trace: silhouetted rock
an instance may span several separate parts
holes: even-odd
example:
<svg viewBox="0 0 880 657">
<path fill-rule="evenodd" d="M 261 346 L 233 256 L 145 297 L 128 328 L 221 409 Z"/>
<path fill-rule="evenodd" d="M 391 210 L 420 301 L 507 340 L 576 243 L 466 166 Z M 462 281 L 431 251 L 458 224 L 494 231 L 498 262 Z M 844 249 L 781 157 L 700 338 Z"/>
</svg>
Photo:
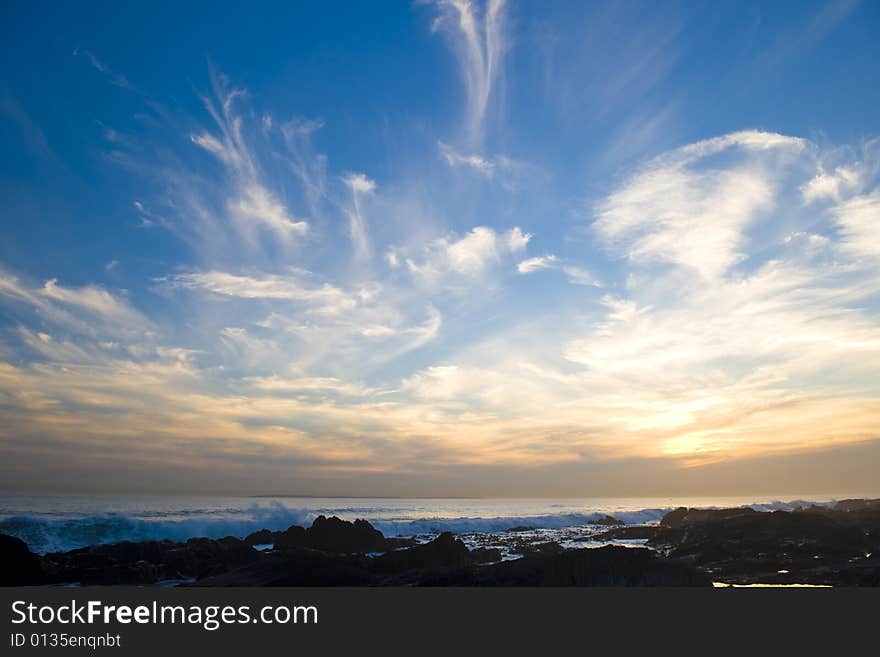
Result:
<svg viewBox="0 0 880 657">
<path fill-rule="evenodd" d="M 849 512 L 880 511 L 880 499 L 848 499 L 838 501 L 834 506 L 835 511 Z"/>
<path fill-rule="evenodd" d="M 596 521 L 591 522 L 590 524 L 600 525 L 605 526 L 619 526 L 624 524 L 623 522 L 609 515 L 605 515 L 604 517 Z"/>
<path fill-rule="evenodd" d="M 253 546 L 257 545 L 274 544 L 277 532 L 273 532 L 267 529 L 262 529 L 248 535 L 243 541 L 248 545 Z"/>
<path fill-rule="evenodd" d="M 659 524 L 664 527 L 680 527 L 688 513 L 689 509 L 686 507 L 679 507 L 674 510 L 664 515 Z"/>
<path fill-rule="evenodd" d="M 369 568 L 369 561 L 366 557 L 342 555 L 333 555 L 307 548 L 292 547 L 286 550 L 264 555 L 261 560 L 217 575 L 199 580 L 193 585 L 206 587 L 223 586 L 362 586 L 374 584 L 375 579 Z"/>
<path fill-rule="evenodd" d="M 416 539 L 400 537 L 385 538 L 385 550 L 393 550 L 414 547 L 420 544 Z"/>
<path fill-rule="evenodd" d="M 277 532 L 272 535 L 272 542 L 277 550 L 292 547 L 306 547 L 332 553 L 351 553 L 378 552 L 390 549 L 389 543 L 380 532 L 365 520 L 358 519 L 353 522 L 346 521 L 334 516 L 329 518 L 321 515 L 314 520 L 312 526 L 307 529 L 297 526 L 292 526 L 283 532 Z"/>
<path fill-rule="evenodd" d="M 480 585 L 509 586 L 707 586 L 712 583 L 706 576 L 687 563 L 662 559 L 657 553 L 645 548 L 628 548 L 616 546 L 607 546 L 603 548 L 568 550 L 556 555 L 533 555 L 483 568 L 479 573 L 474 583 Z"/>
<path fill-rule="evenodd" d="M 655 526 L 637 525 L 616 527 L 601 533 L 586 537 L 582 540 L 591 541 L 600 541 L 628 539 L 651 539 L 660 529 Z"/>
<path fill-rule="evenodd" d="M 228 537 L 218 540 L 199 538 L 189 539 L 185 544 L 167 541 L 124 542 L 91 546 L 62 553 L 47 554 L 43 560 L 47 565 L 47 577 L 54 582 L 77 582 L 86 585 L 142 585 L 153 584 L 165 579 L 182 579 L 204 577 L 223 572 L 253 561 L 259 557 L 259 553 L 236 537 Z"/>
<path fill-rule="evenodd" d="M 662 548 L 673 558 L 685 558 L 722 581 L 742 583 L 774 583 L 781 582 L 850 585 L 861 585 L 872 582 L 876 578 L 875 566 L 868 562 L 866 555 L 875 553 L 880 545 L 880 512 L 871 504 L 846 504 L 843 510 L 825 507 L 810 508 L 797 511 L 760 512 L 749 509 L 696 510 L 680 508 L 665 517 L 649 544 Z"/>
<path fill-rule="evenodd" d="M 353 523 L 334 517 L 327 518 L 323 515 L 317 517 L 310 528 L 306 532 L 304 546 L 329 552 L 347 553 L 383 551 L 386 547 L 386 541 L 382 533 L 377 530 L 366 520 L 357 519 Z"/>
<path fill-rule="evenodd" d="M 494 563 L 502 560 L 502 553 L 500 549 L 496 548 L 477 548 L 470 551 L 470 558 L 473 563 L 477 564 Z"/>
<path fill-rule="evenodd" d="M 0 586 L 11 586 L 34 585 L 43 583 L 44 575 L 41 560 L 38 555 L 33 554 L 22 540 L 0 533 Z"/>
<path fill-rule="evenodd" d="M 471 559 L 470 554 L 466 546 L 450 532 L 444 532 L 431 542 L 404 550 L 389 552 L 375 559 L 375 565 L 378 570 L 389 571 L 422 570 L 436 568 L 457 568 L 471 565 Z"/>
<path fill-rule="evenodd" d="M 305 543 L 306 529 L 300 526 L 294 525 L 282 532 L 275 532 L 273 541 L 275 549 L 293 547 L 302 547 Z"/>
<path fill-rule="evenodd" d="M 539 543 L 526 543 L 515 546 L 511 551 L 516 554 L 529 555 L 556 555 L 561 553 L 565 550 L 558 542 L 554 541 Z"/>
<path fill-rule="evenodd" d="M 680 507 L 675 510 L 664 515 L 660 522 L 660 527 L 678 528 L 690 524 L 722 520 L 730 518 L 745 516 L 752 516 L 763 513 L 748 507 L 744 507 L 723 509 L 689 509 L 684 507 Z"/>
</svg>

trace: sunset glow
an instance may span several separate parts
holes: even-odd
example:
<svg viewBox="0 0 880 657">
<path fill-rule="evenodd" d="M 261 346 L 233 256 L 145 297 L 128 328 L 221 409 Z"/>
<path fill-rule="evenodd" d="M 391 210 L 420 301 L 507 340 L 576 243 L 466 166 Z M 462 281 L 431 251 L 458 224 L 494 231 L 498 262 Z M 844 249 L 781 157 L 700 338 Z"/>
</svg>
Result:
<svg viewBox="0 0 880 657">
<path fill-rule="evenodd" d="M 869 464 L 880 455 L 880 152 L 876 71 L 880 48 L 863 27 L 878 6 L 855 2 L 778 7 L 779 15 L 704 22 L 660 6 L 635 13 L 622 4 L 571 18 L 580 3 L 545 8 L 490 0 L 355 8 L 352 18 L 294 9 L 235 49 L 235 22 L 224 18 L 210 35 L 178 40 L 168 53 L 122 45 L 82 19 L 22 47 L 41 55 L 14 75 L 6 63 L 1 87 L 3 238 L 0 260 L 0 470 L 4 486 L 16 489 L 375 495 L 574 495 L 741 492 L 759 481 L 793 492 L 866 490 L 877 483 Z M 730 36 L 713 71 L 698 65 L 709 34 L 730 31 Z M 845 75 L 826 62 L 843 48 L 864 66 Z M 392 13 L 373 37 L 363 34 L 370 10 Z M 814 89 L 835 75 L 839 98 L 818 98 Z M 317 56 L 305 56 L 330 32 L 345 36 Z M 163 73 L 148 76 L 141 57 Z M 122 11 L 105 19 L 123 28 Z"/>
</svg>

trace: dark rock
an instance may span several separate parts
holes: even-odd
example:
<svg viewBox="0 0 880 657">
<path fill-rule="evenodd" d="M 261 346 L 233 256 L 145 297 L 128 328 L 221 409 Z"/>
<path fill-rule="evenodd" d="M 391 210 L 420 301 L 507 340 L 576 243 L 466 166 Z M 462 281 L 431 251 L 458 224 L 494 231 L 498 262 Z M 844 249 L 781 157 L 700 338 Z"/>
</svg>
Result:
<svg viewBox="0 0 880 657">
<path fill-rule="evenodd" d="M 389 552 L 375 559 L 375 567 L 381 571 L 392 571 L 399 572 L 409 570 L 423 570 L 437 568 L 455 568 L 466 567 L 471 564 L 470 554 L 466 546 L 450 532 L 445 532 L 429 543 L 404 550 Z"/>
<path fill-rule="evenodd" d="M 190 539 L 185 544 L 166 541 L 124 542 L 91 546 L 63 553 L 47 554 L 45 560 L 48 579 L 53 582 L 77 582 L 90 585 L 147 585 L 166 579 L 200 578 L 224 572 L 255 560 L 260 555 L 253 548 L 234 536 L 218 540 L 199 538 Z"/>
<path fill-rule="evenodd" d="M 523 532 L 527 531 L 531 531 L 535 530 L 535 527 L 522 525 L 517 525 L 519 526 L 514 526 L 507 529 L 504 531 L 511 533 Z"/>
<path fill-rule="evenodd" d="M 305 543 L 306 529 L 300 526 L 295 525 L 282 532 L 275 532 L 273 541 L 275 549 L 291 547 L 302 547 Z"/>
<path fill-rule="evenodd" d="M 243 545 L 247 545 L 245 542 L 238 538 L 232 535 L 216 539 L 216 541 L 221 547 L 225 549 L 232 550 L 240 549 Z"/>
<path fill-rule="evenodd" d="M 332 553 L 342 554 L 384 551 L 390 549 L 388 542 L 381 533 L 365 520 L 358 519 L 353 522 L 346 521 L 334 516 L 329 518 L 321 515 L 314 520 L 312 526 L 307 529 L 294 525 L 283 532 L 274 533 L 273 540 L 275 548 L 306 547 Z"/>
<path fill-rule="evenodd" d="M 326 518 L 322 515 L 317 517 L 310 528 L 306 531 L 305 546 L 329 552 L 348 553 L 381 551 L 386 548 L 386 541 L 382 533 L 377 530 L 366 520 L 358 519 L 352 523 L 335 517 Z"/>
<path fill-rule="evenodd" d="M 655 536 L 659 529 L 657 526 L 634 525 L 632 526 L 626 526 L 616 527 L 601 533 L 586 537 L 582 540 L 589 541 L 597 541 L 639 539 L 649 539 Z"/>
<path fill-rule="evenodd" d="M 792 511 L 759 512 L 749 509 L 697 510 L 679 509 L 666 516 L 649 543 L 675 558 L 686 558 L 723 581 L 734 581 L 740 583 L 772 583 L 784 576 L 785 581 L 819 584 L 856 585 L 870 584 L 874 579 L 873 567 L 866 563 L 865 555 L 874 553 L 880 545 L 880 511 L 872 504 L 850 503 L 840 509 L 821 507 Z"/>
<path fill-rule="evenodd" d="M 193 576 L 200 578 L 223 572 L 257 560 L 260 554 L 250 546 L 232 536 L 232 541 L 225 539 L 216 542 L 206 538 L 191 539 L 187 541 L 183 555 L 187 562 L 185 562 L 186 572 L 175 568 L 176 574 L 170 576 Z M 174 562 L 170 557 L 166 561 L 172 567 Z"/>
<path fill-rule="evenodd" d="M 243 541 L 248 545 L 253 546 L 257 545 L 274 544 L 276 539 L 276 532 L 273 532 L 267 529 L 262 529 L 248 535 Z"/>
<path fill-rule="evenodd" d="M 678 508 L 664 515 L 659 524 L 664 527 L 680 527 L 688 513 L 689 509 L 685 507 L 678 507 Z"/>
<path fill-rule="evenodd" d="M 496 548 L 477 548 L 470 551 L 470 557 L 473 563 L 477 564 L 494 563 L 502 560 L 502 554 L 500 549 Z"/>
<path fill-rule="evenodd" d="M 627 548 L 616 546 L 607 546 L 603 548 L 570 550 L 554 555 L 532 555 L 482 568 L 474 584 L 501 586 L 707 586 L 712 584 L 707 577 L 685 562 L 663 559 L 647 548 Z"/>
<path fill-rule="evenodd" d="M 849 512 L 858 511 L 880 511 L 880 499 L 845 499 L 837 502 L 834 506 L 835 511 Z"/>
<path fill-rule="evenodd" d="M 199 580 L 193 585 L 202 587 L 229 586 L 362 586 L 374 584 L 375 578 L 368 568 L 369 564 L 365 557 L 334 555 L 306 548 L 292 547 L 286 550 L 265 555 L 258 561 L 227 572 Z"/>
<path fill-rule="evenodd" d="M 624 524 L 623 522 L 609 515 L 605 515 L 604 517 L 596 521 L 591 522 L 590 524 L 606 526 L 620 526 Z"/>
<path fill-rule="evenodd" d="M 0 533 L 0 586 L 17 586 L 42 584 L 44 578 L 44 574 L 41 560 L 39 556 L 31 552 L 27 545 L 21 539 Z"/>
<path fill-rule="evenodd" d="M 549 541 L 542 543 L 526 543 L 515 546 L 511 551 L 516 554 L 529 555 L 556 555 L 561 553 L 565 550 L 557 541 Z"/>
<path fill-rule="evenodd" d="M 386 544 L 385 549 L 390 551 L 400 549 L 414 547 L 420 544 L 418 541 L 412 538 L 393 537 L 385 539 Z"/>
<path fill-rule="evenodd" d="M 660 527 L 678 528 L 690 524 L 715 521 L 742 516 L 753 516 L 762 512 L 756 511 L 748 507 L 721 509 L 689 509 L 684 507 L 680 507 L 675 510 L 666 514 L 660 521 Z"/>
<path fill-rule="evenodd" d="M 117 585 L 138 586 L 155 584 L 162 579 L 163 571 L 162 566 L 145 561 L 138 561 L 133 563 L 109 564 L 101 568 L 84 570 L 78 577 L 79 583 L 84 586 L 97 585 Z"/>
</svg>

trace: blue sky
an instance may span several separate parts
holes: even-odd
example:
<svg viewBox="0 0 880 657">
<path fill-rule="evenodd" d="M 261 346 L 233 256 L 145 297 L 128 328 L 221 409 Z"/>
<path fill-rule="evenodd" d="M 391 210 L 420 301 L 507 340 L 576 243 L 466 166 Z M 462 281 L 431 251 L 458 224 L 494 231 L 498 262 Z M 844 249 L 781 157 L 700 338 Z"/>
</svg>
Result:
<svg viewBox="0 0 880 657">
<path fill-rule="evenodd" d="M 878 4 L 870 2 L 666 3 L 492 2 L 176 4 L 141 10 L 127 5 L 8 3 L 4 8 L 0 93 L 0 407 L 5 418 L 0 441 L 7 487 L 242 493 L 592 495 L 755 492 L 754 471 L 774 480 L 778 492 L 867 490 L 877 479 L 863 463 L 878 447 L 880 342 L 880 152 Z"/>
</svg>

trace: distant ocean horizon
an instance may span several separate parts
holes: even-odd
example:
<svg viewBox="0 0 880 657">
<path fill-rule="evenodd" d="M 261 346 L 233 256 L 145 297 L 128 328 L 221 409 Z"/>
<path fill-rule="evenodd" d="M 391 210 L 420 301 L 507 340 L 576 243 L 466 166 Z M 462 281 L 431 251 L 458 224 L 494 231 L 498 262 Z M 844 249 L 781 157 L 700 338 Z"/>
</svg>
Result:
<svg viewBox="0 0 880 657">
<path fill-rule="evenodd" d="M 282 530 L 292 525 L 309 526 L 318 515 L 337 516 L 345 520 L 366 519 L 387 536 L 431 537 L 448 530 L 482 544 L 514 527 L 526 527 L 552 540 L 563 540 L 575 530 L 585 530 L 608 514 L 626 524 L 655 524 L 669 511 L 680 506 L 707 508 L 746 506 L 765 511 L 784 510 L 867 495 L 741 496 L 524 499 L 490 498 L 396 498 L 260 496 L 253 497 L 2 493 L 0 497 L 0 532 L 21 538 L 36 553 L 67 551 L 93 544 L 164 539 L 182 541 L 196 537 L 218 538 L 229 535 L 242 538 L 259 529 Z"/>
</svg>

